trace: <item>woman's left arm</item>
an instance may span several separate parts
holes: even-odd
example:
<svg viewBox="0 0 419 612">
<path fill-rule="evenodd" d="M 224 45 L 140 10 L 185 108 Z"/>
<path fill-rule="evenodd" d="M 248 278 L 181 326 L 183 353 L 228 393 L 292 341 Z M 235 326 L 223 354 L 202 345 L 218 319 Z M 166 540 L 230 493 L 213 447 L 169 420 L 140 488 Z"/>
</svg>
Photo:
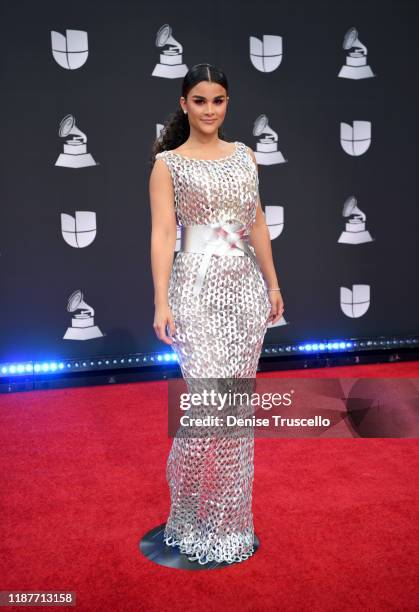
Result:
<svg viewBox="0 0 419 612">
<path fill-rule="evenodd" d="M 251 229 L 249 240 L 254 249 L 259 264 L 266 284 L 272 306 L 272 310 L 270 318 L 272 323 L 276 322 L 282 315 L 284 308 L 282 297 L 280 291 L 269 291 L 269 289 L 274 289 L 280 287 L 277 277 L 273 260 L 271 243 L 269 231 L 261 206 L 260 198 L 258 198 L 255 221 Z M 257 170 L 257 164 L 256 159 L 252 150 L 248 148 L 249 153 L 252 157 Z"/>
</svg>

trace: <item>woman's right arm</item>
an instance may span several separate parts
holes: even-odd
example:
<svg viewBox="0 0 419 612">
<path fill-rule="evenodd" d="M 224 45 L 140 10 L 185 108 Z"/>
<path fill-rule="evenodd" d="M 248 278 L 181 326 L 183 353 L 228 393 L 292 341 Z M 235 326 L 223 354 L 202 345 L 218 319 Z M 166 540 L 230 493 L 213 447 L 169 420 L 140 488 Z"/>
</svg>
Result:
<svg viewBox="0 0 419 612">
<path fill-rule="evenodd" d="M 166 333 L 166 324 L 169 328 L 171 337 L 176 333 L 173 318 L 168 301 L 168 288 L 176 242 L 176 219 L 174 203 L 174 191 L 172 179 L 170 172 L 164 160 L 160 158 L 155 161 L 150 177 L 149 184 L 152 229 L 151 234 L 151 262 L 154 291 L 155 314 L 153 326 L 158 338 L 169 345 L 174 341 Z"/>
</svg>

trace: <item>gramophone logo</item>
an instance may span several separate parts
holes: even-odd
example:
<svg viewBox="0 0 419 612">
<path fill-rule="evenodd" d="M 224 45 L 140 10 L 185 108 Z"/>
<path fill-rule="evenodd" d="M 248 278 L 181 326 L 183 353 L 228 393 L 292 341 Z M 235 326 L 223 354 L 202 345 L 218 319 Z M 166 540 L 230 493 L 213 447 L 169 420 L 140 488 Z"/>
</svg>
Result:
<svg viewBox="0 0 419 612">
<path fill-rule="evenodd" d="M 352 27 L 345 34 L 343 42 L 343 49 L 348 52 L 346 56 L 346 64 L 341 69 L 337 77 L 357 80 L 361 79 L 370 78 L 376 76 L 372 71 L 370 67 L 367 63 L 367 47 L 360 42 L 358 32 L 356 28 Z"/>
<path fill-rule="evenodd" d="M 66 243 L 72 247 L 77 248 L 84 248 L 90 245 L 94 241 L 97 232 L 96 221 L 96 213 L 92 211 L 76 211 L 74 216 L 64 213 L 61 214 L 61 227 L 62 235 Z"/>
<path fill-rule="evenodd" d="M 289 322 L 287 322 L 283 314 L 278 321 L 273 324 L 272 323 L 268 323 L 267 328 L 267 330 L 282 326 L 289 325 Z"/>
<path fill-rule="evenodd" d="M 75 123 L 75 117 L 70 114 L 62 119 L 59 128 L 59 136 L 67 139 L 64 144 L 63 153 L 60 154 L 55 164 L 57 166 L 72 168 L 76 169 L 84 167 L 93 166 L 97 165 L 91 154 L 87 153 L 87 149 L 86 145 L 87 139 L 86 135 L 78 129 Z"/>
<path fill-rule="evenodd" d="M 368 149 L 371 143 L 371 122 L 367 121 L 354 120 L 352 125 L 342 122 L 340 125 L 340 132 L 341 146 L 346 153 L 352 156 L 359 156 L 365 153 Z"/>
<path fill-rule="evenodd" d="M 256 160 L 259 165 L 270 165 L 284 163 L 287 161 L 278 149 L 278 135 L 268 124 L 268 117 L 264 114 L 260 114 L 254 122 L 253 135 L 258 137 L 255 154 Z"/>
<path fill-rule="evenodd" d="M 370 303 L 370 286 L 368 285 L 356 284 L 352 286 L 352 290 L 345 287 L 340 287 L 340 303 L 343 313 L 350 318 L 358 318 L 364 315 L 368 310 Z"/>
<path fill-rule="evenodd" d="M 83 293 L 79 290 L 75 290 L 68 299 L 67 307 L 67 311 L 73 313 L 71 327 L 68 327 L 63 339 L 74 340 L 88 340 L 102 337 L 103 335 L 99 328 L 94 323 L 94 309 L 83 301 Z"/>
<path fill-rule="evenodd" d="M 265 220 L 268 227 L 271 241 L 275 239 L 282 233 L 284 226 L 284 206 L 274 206 L 266 205 L 265 208 Z"/>
<path fill-rule="evenodd" d="M 268 35 L 264 34 L 262 42 L 258 37 L 250 36 L 249 40 L 250 44 L 250 58 L 253 65 L 256 69 L 262 72 L 272 72 L 281 64 L 283 55 L 283 41 L 281 36 L 275 35 Z"/>
<path fill-rule="evenodd" d="M 76 30 L 66 30 L 65 36 L 60 33 L 55 31 L 51 31 L 52 54 L 57 63 L 63 68 L 71 70 L 77 69 L 84 65 L 88 56 L 88 36 L 86 31 Z"/>
<path fill-rule="evenodd" d="M 156 140 L 157 140 L 161 141 L 163 137 L 165 127 L 164 124 L 157 123 L 156 126 Z"/>
<path fill-rule="evenodd" d="M 355 245 L 374 241 L 366 227 L 365 228 L 366 217 L 365 213 L 360 210 L 357 205 L 357 200 L 355 196 L 351 196 L 346 199 L 343 208 L 342 216 L 346 219 L 345 229 L 341 234 L 337 243 L 342 243 Z"/>
<path fill-rule="evenodd" d="M 183 78 L 188 70 L 187 66 L 183 63 L 183 59 L 182 55 L 183 49 L 182 45 L 172 36 L 172 30 L 169 24 L 165 24 L 158 30 L 155 43 L 158 48 L 166 47 L 160 52 L 160 62 L 156 64 L 156 65 L 151 75 L 164 78 Z"/>
</svg>

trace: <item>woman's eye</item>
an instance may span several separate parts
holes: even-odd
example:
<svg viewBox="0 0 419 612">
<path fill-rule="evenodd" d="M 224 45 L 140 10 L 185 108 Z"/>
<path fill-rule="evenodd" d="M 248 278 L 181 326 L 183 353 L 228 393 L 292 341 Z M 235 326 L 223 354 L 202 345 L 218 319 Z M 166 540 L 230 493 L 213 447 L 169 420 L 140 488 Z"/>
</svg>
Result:
<svg viewBox="0 0 419 612">
<path fill-rule="evenodd" d="M 195 103 L 201 105 L 204 101 L 202 100 L 195 100 Z M 220 104 L 222 104 L 223 100 L 219 99 L 214 101 L 219 105 Z"/>
</svg>

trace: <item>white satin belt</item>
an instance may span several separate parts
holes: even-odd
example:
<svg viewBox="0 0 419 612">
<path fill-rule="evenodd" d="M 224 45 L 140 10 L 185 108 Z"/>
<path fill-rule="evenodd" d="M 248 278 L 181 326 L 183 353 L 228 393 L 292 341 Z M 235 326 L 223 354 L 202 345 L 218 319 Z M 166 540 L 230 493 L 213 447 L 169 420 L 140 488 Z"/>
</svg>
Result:
<svg viewBox="0 0 419 612">
<path fill-rule="evenodd" d="M 243 223 L 236 221 L 230 222 L 217 222 L 201 225 L 181 226 L 181 246 L 180 250 L 185 252 L 202 253 L 204 256 L 198 270 L 193 290 L 193 296 L 198 296 L 202 287 L 210 260 L 212 255 L 227 256 L 241 256 L 248 255 L 257 264 L 257 260 L 253 252 L 249 247 L 249 238 L 246 227 Z"/>
</svg>

